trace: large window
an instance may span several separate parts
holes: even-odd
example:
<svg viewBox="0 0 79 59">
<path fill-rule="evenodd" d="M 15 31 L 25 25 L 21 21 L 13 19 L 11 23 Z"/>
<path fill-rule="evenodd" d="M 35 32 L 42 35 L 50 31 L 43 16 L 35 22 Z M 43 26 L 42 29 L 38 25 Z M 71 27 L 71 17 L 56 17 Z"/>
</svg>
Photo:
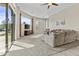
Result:
<svg viewBox="0 0 79 59">
<path fill-rule="evenodd" d="M 25 29 L 31 29 L 31 20 L 26 17 L 22 16 L 21 19 L 21 25 L 25 24 L 23 25 L 25 25 Z"/>
<path fill-rule="evenodd" d="M 21 15 L 21 19 L 20 26 L 21 26 L 20 29 L 21 33 L 20 31 L 21 36 L 32 34 L 32 20 L 31 19 L 26 17 L 26 16 Z"/>
</svg>

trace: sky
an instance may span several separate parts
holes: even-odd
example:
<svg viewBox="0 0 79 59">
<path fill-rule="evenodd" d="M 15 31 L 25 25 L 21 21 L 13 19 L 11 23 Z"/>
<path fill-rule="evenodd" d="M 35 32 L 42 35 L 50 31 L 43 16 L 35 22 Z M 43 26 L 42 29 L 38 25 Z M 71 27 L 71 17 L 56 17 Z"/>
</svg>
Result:
<svg viewBox="0 0 79 59">
<path fill-rule="evenodd" d="M 3 24 L 1 23 L 4 19 L 5 21 L 5 8 L 1 6 L 0 7 L 0 24 Z"/>
<path fill-rule="evenodd" d="M 1 6 L 0 7 L 0 24 L 3 24 L 1 23 L 4 19 L 5 21 L 5 7 Z M 23 16 L 22 17 L 22 23 L 25 22 L 27 24 L 31 24 L 31 20 Z M 8 12 L 9 16 L 9 21 L 10 19 L 9 23 L 11 20 L 11 13 L 10 8 Z"/>
<path fill-rule="evenodd" d="M 31 20 L 26 17 L 22 16 L 22 18 L 21 22 L 24 23 L 25 22 L 27 24 L 31 24 Z"/>
</svg>

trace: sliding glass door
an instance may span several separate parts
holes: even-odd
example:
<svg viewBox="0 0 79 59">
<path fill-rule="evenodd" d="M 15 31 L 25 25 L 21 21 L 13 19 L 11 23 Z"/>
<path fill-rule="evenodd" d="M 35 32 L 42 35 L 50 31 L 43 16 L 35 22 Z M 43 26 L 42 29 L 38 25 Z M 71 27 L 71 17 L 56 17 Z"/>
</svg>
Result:
<svg viewBox="0 0 79 59">
<path fill-rule="evenodd" d="M 13 11 L 9 5 L 8 3 L 4 4 L 1 4 L 0 2 L 0 55 L 4 55 L 9 49 L 11 46 L 11 45 L 15 38 L 15 15 Z"/>
</svg>

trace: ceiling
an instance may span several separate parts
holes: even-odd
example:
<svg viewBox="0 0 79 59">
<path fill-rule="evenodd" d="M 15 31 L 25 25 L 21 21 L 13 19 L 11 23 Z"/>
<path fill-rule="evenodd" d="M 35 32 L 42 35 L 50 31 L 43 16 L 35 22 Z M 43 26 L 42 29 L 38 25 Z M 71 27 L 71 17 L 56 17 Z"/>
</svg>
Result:
<svg viewBox="0 0 79 59">
<path fill-rule="evenodd" d="M 17 5 L 20 9 L 22 11 L 29 14 L 29 15 L 41 18 L 48 18 L 48 17 L 57 13 L 61 11 L 66 8 L 70 7 L 71 6 L 75 4 L 73 3 L 59 3 L 58 2 L 59 6 L 51 6 L 50 10 L 49 8 L 48 10 L 47 5 L 41 6 L 40 5 L 44 3 L 16 3 L 16 7 Z"/>
</svg>

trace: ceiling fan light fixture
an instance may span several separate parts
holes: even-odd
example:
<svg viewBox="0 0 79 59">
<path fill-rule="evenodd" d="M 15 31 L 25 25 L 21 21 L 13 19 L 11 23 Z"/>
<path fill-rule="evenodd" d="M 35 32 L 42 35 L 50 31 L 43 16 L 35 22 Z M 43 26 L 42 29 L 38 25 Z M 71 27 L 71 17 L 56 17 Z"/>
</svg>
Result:
<svg viewBox="0 0 79 59">
<path fill-rule="evenodd" d="M 49 6 L 52 6 L 52 3 L 48 3 Z"/>
<path fill-rule="evenodd" d="M 41 5 L 47 5 L 48 6 L 48 10 L 51 6 L 60 6 L 56 3 L 45 3 Z"/>
</svg>

